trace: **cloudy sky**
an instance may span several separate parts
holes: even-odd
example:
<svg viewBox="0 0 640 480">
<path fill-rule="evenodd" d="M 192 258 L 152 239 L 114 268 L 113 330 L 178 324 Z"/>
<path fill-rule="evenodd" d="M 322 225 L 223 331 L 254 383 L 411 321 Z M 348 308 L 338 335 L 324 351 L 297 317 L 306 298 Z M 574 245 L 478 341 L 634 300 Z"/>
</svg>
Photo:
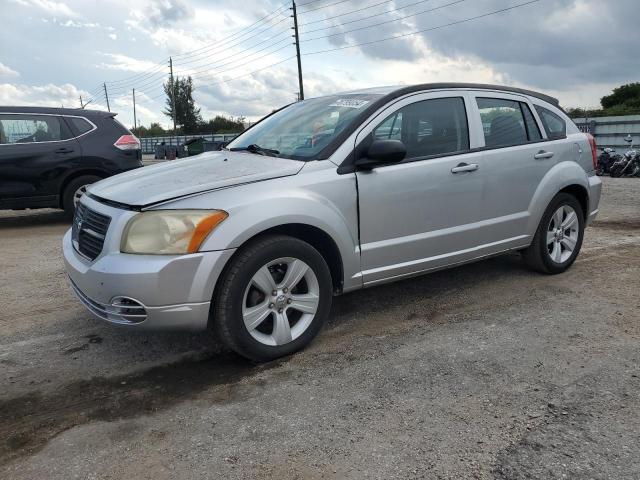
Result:
<svg viewBox="0 0 640 480">
<path fill-rule="evenodd" d="M 106 82 L 112 110 L 119 112 L 120 121 L 133 125 L 131 89 L 136 88 L 138 121 L 147 125 L 154 120 L 168 126 L 170 120 L 161 113 L 164 101 L 162 82 L 168 78 L 168 58 L 172 56 L 176 75 L 192 75 L 196 86 L 195 97 L 205 119 L 218 114 L 255 119 L 295 99 L 298 90 L 289 5 L 277 0 L 0 0 L 3 23 L 0 36 L 0 104 L 78 107 L 80 95 L 95 108 L 106 108 L 102 84 Z M 443 81 L 471 81 L 524 86 L 556 95 L 565 106 L 598 106 L 599 98 L 620 84 L 640 80 L 637 47 L 640 43 L 640 31 L 637 27 L 638 0 L 540 0 L 525 6 L 526 0 L 298 0 L 305 93 L 308 97 L 363 87 Z"/>
</svg>

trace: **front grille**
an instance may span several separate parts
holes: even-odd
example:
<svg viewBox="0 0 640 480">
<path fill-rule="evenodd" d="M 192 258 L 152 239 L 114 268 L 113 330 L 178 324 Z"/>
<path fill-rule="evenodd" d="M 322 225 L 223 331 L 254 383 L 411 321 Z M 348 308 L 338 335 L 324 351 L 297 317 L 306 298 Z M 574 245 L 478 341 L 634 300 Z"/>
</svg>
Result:
<svg viewBox="0 0 640 480">
<path fill-rule="evenodd" d="M 72 226 L 72 238 L 75 249 L 84 256 L 90 260 L 94 260 L 102 251 L 105 238 L 111 219 L 110 217 L 99 213 L 92 210 L 81 203 L 78 203 L 75 214 Z"/>
</svg>

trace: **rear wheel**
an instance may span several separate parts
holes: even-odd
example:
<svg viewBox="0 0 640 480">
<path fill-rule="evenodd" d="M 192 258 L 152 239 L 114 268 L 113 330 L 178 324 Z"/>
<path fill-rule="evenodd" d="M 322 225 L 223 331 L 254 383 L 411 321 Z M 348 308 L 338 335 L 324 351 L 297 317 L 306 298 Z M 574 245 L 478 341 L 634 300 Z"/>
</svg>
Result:
<svg viewBox="0 0 640 480">
<path fill-rule="evenodd" d="M 622 169 L 624 169 L 620 166 L 612 166 L 610 170 L 610 176 L 616 178 L 617 178 L 622 176 Z"/>
<path fill-rule="evenodd" d="M 94 175 L 84 175 L 71 180 L 65 189 L 63 195 L 63 207 L 65 211 L 65 215 L 69 218 L 72 218 L 75 212 L 75 209 L 80 199 L 85 192 L 87 187 L 91 184 L 98 181 L 102 178 Z"/>
<path fill-rule="evenodd" d="M 266 361 L 290 354 L 304 347 L 317 335 L 329 314 L 332 297 L 332 284 L 329 270 L 322 256 L 310 245 L 300 240 L 286 236 L 268 236 L 260 239 L 242 248 L 234 257 L 221 278 L 220 285 L 215 296 L 212 322 L 219 336 L 227 346 L 241 355 L 253 360 Z"/>
<path fill-rule="evenodd" d="M 580 251 L 583 239 L 585 222 L 583 210 L 577 199 L 572 195 L 565 193 L 559 193 L 552 201 L 545 212 L 531 244 L 523 253 L 523 257 L 528 266 L 540 272 L 550 274 L 558 274 L 564 272 L 572 265 Z"/>
</svg>

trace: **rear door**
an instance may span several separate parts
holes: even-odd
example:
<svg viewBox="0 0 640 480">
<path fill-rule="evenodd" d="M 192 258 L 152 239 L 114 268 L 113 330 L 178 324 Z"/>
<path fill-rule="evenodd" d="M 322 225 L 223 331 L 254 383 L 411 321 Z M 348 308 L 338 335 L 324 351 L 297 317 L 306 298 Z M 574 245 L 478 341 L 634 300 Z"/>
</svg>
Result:
<svg viewBox="0 0 640 480">
<path fill-rule="evenodd" d="M 482 197 L 480 219 L 488 221 L 492 224 L 492 240 L 511 247 L 524 246 L 529 243 L 531 237 L 527 233 L 527 226 L 531 213 L 531 203 L 534 195 L 543 178 L 556 163 L 559 156 L 558 146 L 548 142 L 539 124 L 537 113 L 527 98 L 521 95 L 484 91 L 474 92 L 471 104 L 474 117 L 482 126 L 482 164 L 486 179 L 485 190 Z"/>
<path fill-rule="evenodd" d="M 57 206 L 59 201 L 60 183 L 71 164 L 81 160 L 81 153 L 79 145 L 64 120 L 56 115 L 34 114 L 19 114 L 8 112 L 0 112 L 0 206 L 11 208 L 46 206 Z"/>
</svg>

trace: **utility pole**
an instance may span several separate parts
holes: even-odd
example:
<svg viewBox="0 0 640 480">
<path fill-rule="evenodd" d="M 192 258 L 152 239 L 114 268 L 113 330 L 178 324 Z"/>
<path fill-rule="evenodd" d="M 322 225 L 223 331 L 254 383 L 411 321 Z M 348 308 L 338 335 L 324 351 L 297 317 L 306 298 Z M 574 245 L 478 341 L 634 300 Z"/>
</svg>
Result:
<svg viewBox="0 0 640 480">
<path fill-rule="evenodd" d="M 103 83 L 104 90 L 107 107 L 109 112 L 110 112 L 110 107 L 108 94 L 106 85 L 106 81 L 105 83 Z"/>
<path fill-rule="evenodd" d="M 134 130 L 138 129 L 137 128 L 136 108 L 135 92 L 135 88 L 132 89 L 133 99 L 133 106 L 134 124 Z"/>
<path fill-rule="evenodd" d="M 296 5 L 295 0 L 292 0 L 292 8 L 294 23 L 294 34 L 296 50 L 298 71 L 299 87 L 299 96 L 300 100 L 304 100 L 304 94 L 302 74 L 301 59 L 300 51 L 298 26 Z"/>
<path fill-rule="evenodd" d="M 80 101 L 81 109 L 84 109 L 84 103 L 83 105 L 82 95 L 79 96 Z"/>
<path fill-rule="evenodd" d="M 178 134 L 177 133 L 176 120 L 177 115 L 176 106 L 176 92 L 174 79 L 172 61 L 172 57 L 170 57 L 169 65 L 170 69 L 171 92 L 172 102 L 173 115 L 174 131 L 174 135 Z"/>
</svg>

